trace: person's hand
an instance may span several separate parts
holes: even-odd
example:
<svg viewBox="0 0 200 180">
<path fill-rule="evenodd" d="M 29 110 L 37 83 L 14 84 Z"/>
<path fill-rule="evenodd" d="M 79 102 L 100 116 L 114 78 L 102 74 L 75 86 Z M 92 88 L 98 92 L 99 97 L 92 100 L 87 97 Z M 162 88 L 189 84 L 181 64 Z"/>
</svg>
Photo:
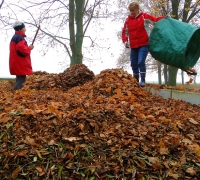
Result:
<svg viewBox="0 0 200 180">
<path fill-rule="evenodd" d="M 130 48 L 129 42 L 125 42 L 124 44 L 126 48 Z"/>
<path fill-rule="evenodd" d="M 29 48 L 32 50 L 34 47 L 32 44 L 28 46 L 30 47 Z"/>
</svg>

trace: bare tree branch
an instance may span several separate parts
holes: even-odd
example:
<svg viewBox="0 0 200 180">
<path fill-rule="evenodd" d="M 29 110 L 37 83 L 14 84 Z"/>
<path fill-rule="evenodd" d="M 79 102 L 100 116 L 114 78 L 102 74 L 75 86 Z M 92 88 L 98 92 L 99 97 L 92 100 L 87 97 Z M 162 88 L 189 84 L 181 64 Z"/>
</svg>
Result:
<svg viewBox="0 0 200 180">
<path fill-rule="evenodd" d="M 0 5 L 0 9 L 1 9 L 4 2 L 4 0 L 2 0 L 2 1 Z"/>
</svg>

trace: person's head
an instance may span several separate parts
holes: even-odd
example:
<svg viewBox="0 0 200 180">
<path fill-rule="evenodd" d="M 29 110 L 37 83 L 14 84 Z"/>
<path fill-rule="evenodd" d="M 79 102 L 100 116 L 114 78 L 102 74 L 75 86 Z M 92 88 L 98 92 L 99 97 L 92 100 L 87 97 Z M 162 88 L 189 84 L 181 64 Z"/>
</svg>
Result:
<svg viewBox="0 0 200 180">
<path fill-rule="evenodd" d="M 20 21 L 15 21 L 12 26 L 15 30 L 16 31 L 22 31 L 24 34 L 26 30 L 24 23 Z"/>
<path fill-rule="evenodd" d="M 129 4 L 128 8 L 130 12 L 131 15 L 135 17 L 139 12 L 140 8 L 140 6 L 138 2 L 133 2 Z"/>
</svg>

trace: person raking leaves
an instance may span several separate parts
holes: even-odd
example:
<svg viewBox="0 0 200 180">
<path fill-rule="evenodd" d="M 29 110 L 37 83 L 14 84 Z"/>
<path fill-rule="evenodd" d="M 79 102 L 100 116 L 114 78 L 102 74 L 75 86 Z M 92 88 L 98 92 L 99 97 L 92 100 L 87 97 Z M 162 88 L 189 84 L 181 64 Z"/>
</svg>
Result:
<svg viewBox="0 0 200 180">
<path fill-rule="evenodd" d="M 133 2 L 129 4 L 128 8 L 130 12 L 130 15 L 126 18 L 123 29 L 122 30 L 122 40 L 125 45 L 126 48 L 131 48 L 130 56 L 130 60 L 133 73 L 133 75 L 139 83 L 139 76 L 141 77 L 140 86 L 143 87 L 145 86 L 146 68 L 145 61 L 148 54 L 149 31 L 148 23 L 156 22 L 163 18 L 167 17 L 166 16 L 162 16 L 157 18 L 151 15 L 144 12 L 140 11 L 140 6 L 137 2 Z"/>
<path fill-rule="evenodd" d="M 10 74 L 12 75 L 16 75 L 16 81 L 14 85 L 14 90 L 17 90 L 22 88 L 22 84 L 25 82 L 26 76 L 26 75 L 30 75 L 34 72 L 32 71 L 31 56 L 30 58 L 31 51 L 34 47 L 33 44 L 32 44 L 28 46 L 26 40 L 25 41 L 26 34 L 25 36 L 26 29 L 24 23 L 20 21 L 15 21 L 12 27 L 14 28 L 15 32 L 15 33 L 12 38 L 10 44 L 9 64 Z"/>
</svg>

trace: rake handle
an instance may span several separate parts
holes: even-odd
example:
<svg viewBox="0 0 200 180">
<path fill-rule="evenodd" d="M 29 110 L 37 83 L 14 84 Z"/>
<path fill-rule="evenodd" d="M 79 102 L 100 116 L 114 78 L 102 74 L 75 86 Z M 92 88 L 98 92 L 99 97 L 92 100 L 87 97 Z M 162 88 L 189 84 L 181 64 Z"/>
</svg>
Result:
<svg viewBox="0 0 200 180">
<path fill-rule="evenodd" d="M 32 42 L 32 46 L 34 44 L 35 40 L 40 29 L 40 24 L 37 29 L 36 33 Z"/>
</svg>

